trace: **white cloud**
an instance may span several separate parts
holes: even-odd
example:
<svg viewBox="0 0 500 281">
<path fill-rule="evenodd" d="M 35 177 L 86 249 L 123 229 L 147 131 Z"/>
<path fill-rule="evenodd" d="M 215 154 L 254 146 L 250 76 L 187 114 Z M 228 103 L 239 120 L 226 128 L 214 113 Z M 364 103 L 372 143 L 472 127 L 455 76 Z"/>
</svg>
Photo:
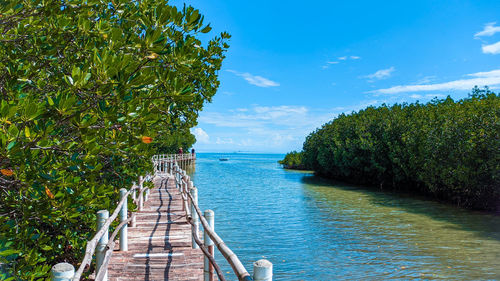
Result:
<svg viewBox="0 0 500 281">
<path fill-rule="evenodd" d="M 467 74 L 467 76 L 478 77 L 500 77 L 500 69 L 496 69 L 498 70 L 494 70 L 485 72 L 479 72 L 471 74 Z"/>
<path fill-rule="evenodd" d="M 427 84 L 415 85 L 401 85 L 395 86 L 388 88 L 371 91 L 368 93 L 383 94 L 394 94 L 410 92 L 433 91 L 458 90 L 469 90 L 476 86 L 482 87 L 483 86 L 487 86 L 491 87 L 500 85 L 500 69 L 486 72 L 479 72 L 466 75 L 472 77 L 472 78 L 461 79 L 442 83 Z"/>
<path fill-rule="evenodd" d="M 232 138 L 223 138 L 217 137 L 216 142 L 216 144 L 220 145 L 223 144 L 233 144 L 234 142 Z"/>
<path fill-rule="evenodd" d="M 374 80 L 380 80 L 389 78 L 395 70 L 395 68 L 393 67 L 391 67 L 387 69 L 382 69 L 375 72 L 375 73 L 364 76 L 364 77 L 369 79 L 373 81 Z"/>
<path fill-rule="evenodd" d="M 359 56 L 352 55 L 350 56 L 342 56 L 337 58 L 337 60 L 329 61 L 326 62 L 326 65 L 324 65 L 323 64 L 322 69 L 326 69 L 330 67 L 328 66 L 334 64 L 339 64 L 341 60 L 342 61 L 345 61 L 350 59 L 351 60 L 357 60 L 362 58 Z"/>
<path fill-rule="evenodd" d="M 496 22 L 490 22 L 492 23 L 488 23 L 485 25 L 483 30 L 475 34 L 474 37 L 492 36 L 493 35 L 496 33 L 500 32 L 500 26 L 495 26 Z"/>
<path fill-rule="evenodd" d="M 209 135 L 201 128 L 195 128 L 190 131 L 195 135 L 197 142 L 202 143 L 209 143 Z"/>
<path fill-rule="evenodd" d="M 486 54 L 500 54 L 500 41 L 498 42 L 493 44 L 487 45 L 483 45 L 482 48 L 482 52 Z"/>
<path fill-rule="evenodd" d="M 262 118 L 275 118 L 284 116 L 292 114 L 297 114 L 302 115 L 307 113 L 307 108 L 303 106 L 274 106 L 270 107 L 256 106 L 254 109 L 256 113 L 261 114 L 263 114 Z"/>
<path fill-rule="evenodd" d="M 234 114 L 229 115 L 216 112 L 209 112 L 202 114 L 199 118 L 200 122 L 206 123 L 220 127 L 247 128 L 262 127 L 268 125 L 290 126 L 290 124 L 294 125 L 307 123 L 309 121 L 306 117 L 308 113 L 308 109 L 303 106 L 291 106 L 284 105 L 280 106 L 255 106 L 252 108 L 245 111 L 241 109 L 233 110 Z"/>
<path fill-rule="evenodd" d="M 229 72 L 233 73 L 238 76 L 242 77 L 250 84 L 260 87 L 273 87 L 280 86 L 280 84 L 279 83 L 263 77 L 257 75 L 253 75 L 247 72 L 243 73 L 233 70 L 226 70 Z"/>
<path fill-rule="evenodd" d="M 247 151 L 284 152 L 296 149 L 300 149 L 306 136 L 319 127 L 344 112 L 348 113 L 362 109 L 368 106 L 378 104 L 386 100 L 373 99 L 365 101 L 355 105 L 346 107 L 318 108 L 310 108 L 303 106 L 289 105 L 267 106 L 253 105 L 244 110 L 237 108 L 232 110 L 212 112 L 203 111 L 199 119 L 200 125 L 209 129 L 211 142 L 207 144 L 197 144 L 197 149 L 213 151 L 230 151 L 243 150 Z M 395 98 L 393 95 L 388 98 Z"/>
<path fill-rule="evenodd" d="M 436 80 L 437 77 L 435 76 L 426 76 L 413 83 L 414 84 L 418 84 L 416 85 L 423 84 L 427 84 L 432 82 Z"/>
</svg>

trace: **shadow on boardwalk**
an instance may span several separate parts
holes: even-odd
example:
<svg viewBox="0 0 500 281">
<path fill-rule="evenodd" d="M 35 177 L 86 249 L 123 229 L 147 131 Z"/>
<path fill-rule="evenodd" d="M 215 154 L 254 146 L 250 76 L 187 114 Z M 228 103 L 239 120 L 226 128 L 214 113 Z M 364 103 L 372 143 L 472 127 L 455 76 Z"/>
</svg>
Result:
<svg viewBox="0 0 500 281">
<path fill-rule="evenodd" d="M 129 251 L 123 252 L 115 250 L 110 263 L 109 272 L 110 280 L 150 281 L 169 280 L 175 281 L 186 280 L 203 280 L 203 255 L 200 249 L 191 249 L 191 227 L 185 218 L 185 213 L 182 209 L 182 201 L 180 193 L 175 187 L 174 178 L 155 178 L 155 188 L 151 190 L 149 198 L 142 211 L 137 212 L 137 223 L 135 228 L 129 227 Z"/>
</svg>

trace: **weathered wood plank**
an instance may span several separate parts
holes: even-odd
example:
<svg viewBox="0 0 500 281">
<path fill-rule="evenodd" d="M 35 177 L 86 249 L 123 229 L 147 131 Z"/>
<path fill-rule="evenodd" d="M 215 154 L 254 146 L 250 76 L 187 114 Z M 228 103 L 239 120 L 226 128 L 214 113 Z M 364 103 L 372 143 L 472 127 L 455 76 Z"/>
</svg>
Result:
<svg viewBox="0 0 500 281">
<path fill-rule="evenodd" d="M 191 249 L 191 225 L 186 221 L 185 212 L 181 210 L 183 202 L 180 193 L 175 187 L 173 178 L 155 178 L 155 189 L 150 191 L 149 198 L 142 211 L 137 212 L 136 221 L 136 227 L 129 227 L 128 234 L 129 251 L 121 253 L 116 247 L 108 268 L 109 280 L 116 281 L 126 280 L 130 281 L 139 280 L 143 281 L 152 280 L 170 280 L 174 281 L 181 280 L 203 280 L 203 253 L 198 249 Z"/>
</svg>

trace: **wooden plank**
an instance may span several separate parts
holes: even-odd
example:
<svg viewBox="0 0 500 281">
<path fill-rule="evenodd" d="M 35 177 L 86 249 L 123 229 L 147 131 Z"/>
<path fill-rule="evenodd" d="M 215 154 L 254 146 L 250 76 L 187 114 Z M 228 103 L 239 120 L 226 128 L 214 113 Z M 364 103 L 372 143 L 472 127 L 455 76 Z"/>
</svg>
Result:
<svg viewBox="0 0 500 281">
<path fill-rule="evenodd" d="M 180 193 L 175 187 L 173 178 L 157 178 L 155 180 L 155 188 L 150 191 L 149 200 L 145 203 L 142 211 L 137 212 L 136 221 L 137 227 L 129 227 L 128 236 L 129 250 L 125 252 L 119 252 L 117 246 L 111 258 L 108 269 L 109 281 L 159 280 L 195 280 L 199 281 L 203 280 L 203 252 L 199 249 L 192 249 L 191 240 L 191 226 L 187 221 L 182 206 L 183 202 Z"/>
</svg>

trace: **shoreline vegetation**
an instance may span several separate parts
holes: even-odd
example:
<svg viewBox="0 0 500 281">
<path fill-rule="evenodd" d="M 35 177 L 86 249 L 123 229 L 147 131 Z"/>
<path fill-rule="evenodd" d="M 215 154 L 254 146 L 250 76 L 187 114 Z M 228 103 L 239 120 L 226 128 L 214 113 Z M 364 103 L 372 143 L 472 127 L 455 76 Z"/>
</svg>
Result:
<svg viewBox="0 0 500 281">
<path fill-rule="evenodd" d="M 285 169 L 306 170 L 308 170 L 306 166 L 303 162 L 303 153 L 301 152 L 293 151 L 286 154 L 283 160 L 279 160 L 278 163 L 282 165 Z"/>
<path fill-rule="evenodd" d="M 455 101 L 449 97 L 445 99 L 436 99 L 424 104 L 418 103 L 374 106 L 349 114 L 342 114 L 310 134 L 305 140 L 302 152 L 292 151 L 278 162 L 286 169 L 313 170 L 317 175 L 349 183 L 371 186 L 375 186 L 382 190 L 389 190 L 422 195 L 462 207 L 481 210 L 500 211 L 500 96 L 487 88 L 481 89 L 476 87 L 468 97 Z"/>
</svg>

